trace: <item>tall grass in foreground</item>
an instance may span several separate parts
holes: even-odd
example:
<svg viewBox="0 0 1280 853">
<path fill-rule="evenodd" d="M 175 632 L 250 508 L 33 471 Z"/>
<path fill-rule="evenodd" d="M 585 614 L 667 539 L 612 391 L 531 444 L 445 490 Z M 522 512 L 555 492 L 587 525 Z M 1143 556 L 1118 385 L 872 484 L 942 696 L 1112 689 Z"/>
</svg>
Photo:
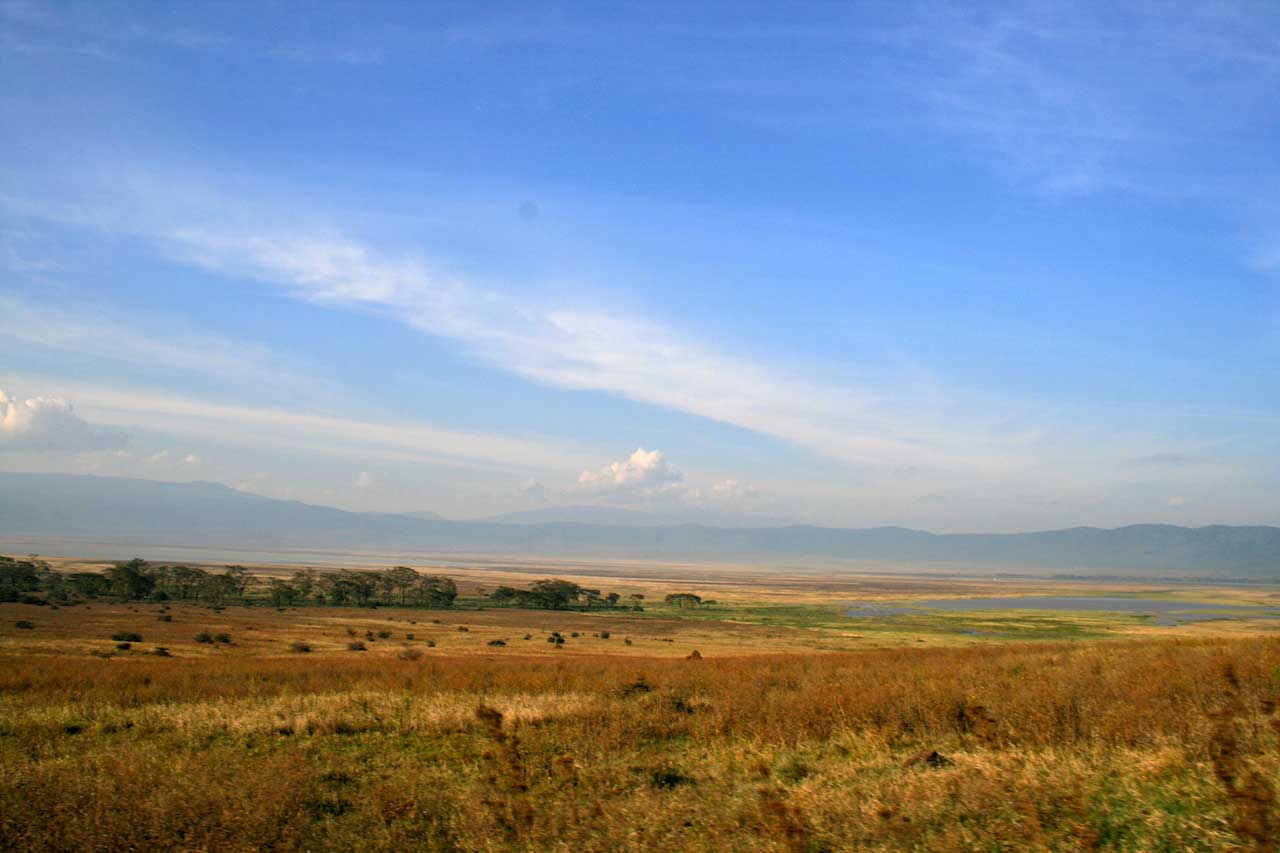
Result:
<svg viewBox="0 0 1280 853">
<path fill-rule="evenodd" d="M 474 851 L 991 849 L 1274 850 L 1278 836 L 1276 790 L 1280 775 L 1280 641 L 1262 638 L 880 651 L 839 655 L 669 660 L 622 658 L 431 657 L 415 660 L 315 654 L 284 658 L 102 660 L 51 656 L 0 660 L 0 849 L 426 849 Z"/>
</svg>

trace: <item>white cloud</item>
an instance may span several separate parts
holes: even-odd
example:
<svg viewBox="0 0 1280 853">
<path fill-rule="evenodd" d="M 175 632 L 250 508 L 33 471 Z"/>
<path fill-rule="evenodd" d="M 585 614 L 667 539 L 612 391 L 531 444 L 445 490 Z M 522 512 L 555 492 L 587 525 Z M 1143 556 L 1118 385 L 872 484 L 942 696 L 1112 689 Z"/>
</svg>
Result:
<svg viewBox="0 0 1280 853">
<path fill-rule="evenodd" d="M 1181 496 L 1170 496 L 1167 501 L 1167 505 L 1170 507 L 1180 507 L 1185 505 L 1186 501 L 1185 497 Z"/>
<path fill-rule="evenodd" d="M 735 479 L 727 479 L 713 484 L 709 491 L 712 498 L 718 501 L 734 502 L 751 500 L 758 497 L 758 492 L 753 486 Z"/>
<path fill-rule="evenodd" d="M 182 464 L 190 466 L 197 466 L 201 464 L 202 460 L 197 454 L 192 453 L 188 453 L 181 458 Z"/>
<path fill-rule="evenodd" d="M 600 494 L 612 494 L 631 493 L 650 494 L 680 486 L 684 475 L 668 464 L 663 453 L 657 450 L 649 451 L 639 447 L 626 460 L 615 462 L 595 471 L 585 470 L 579 476 L 577 485 L 580 490 Z"/>
<path fill-rule="evenodd" d="M 11 398 L 0 388 L 0 449 L 15 449 L 45 451 L 67 450 L 76 451 L 103 450 L 123 446 L 128 439 L 125 431 L 90 423 L 77 415 L 71 403 L 60 397 Z"/>
</svg>

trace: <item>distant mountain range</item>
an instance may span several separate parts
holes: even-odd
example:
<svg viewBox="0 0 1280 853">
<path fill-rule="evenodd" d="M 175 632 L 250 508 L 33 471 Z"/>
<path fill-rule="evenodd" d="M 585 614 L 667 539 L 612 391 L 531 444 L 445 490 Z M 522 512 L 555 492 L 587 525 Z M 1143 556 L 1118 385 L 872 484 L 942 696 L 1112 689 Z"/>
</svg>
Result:
<svg viewBox="0 0 1280 853">
<path fill-rule="evenodd" d="M 1280 580 L 1280 528 L 1267 526 L 1187 528 L 1169 525 L 1136 525 L 1115 529 L 1081 528 L 1014 534 L 936 534 L 896 527 L 845 529 L 804 526 L 745 528 L 649 524 L 635 511 L 575 508 L 512 514 L 475 522 L 448 521 L 427 513 L 408 515 L 352 512 L 253 495 L 211 482 L 176 483 L 88 476 L 0 473 L 0 537 L 55 543 L 70 540 L 162 546 L 345 549 L 440 553 L 802 564 L 806 561 L 862 561 L 916 568 L 988 571 L 1255 578 Z M 579 521 L 575 517 L 609 520 L 605 524 Z"/>
<path fill-rule="evenodd" d="M 705 526 L 738 528 L 745 527 L 774 527 L 787 526 L 787 522 L 762 516 L 751 516 L 702 508 L 687 508 L 678 512 L 664 513 L 605 506 L 561 506 L 507 513 L 477 520 L 486 523 L 515 524 L 579 524 L 613 526 L 637 526 L 652 527 L 697 524 Z"/>
<path fill-rule="evenodd" d="M 512 524 L 562 524 L 566 523 L 577 524 L 626 526 L 661 526 L 664 521 L 650 513 L 624 508 L 592 506 L 562 506 L 501 514 L 478 520 L 487 523 Z"/>
</svg>

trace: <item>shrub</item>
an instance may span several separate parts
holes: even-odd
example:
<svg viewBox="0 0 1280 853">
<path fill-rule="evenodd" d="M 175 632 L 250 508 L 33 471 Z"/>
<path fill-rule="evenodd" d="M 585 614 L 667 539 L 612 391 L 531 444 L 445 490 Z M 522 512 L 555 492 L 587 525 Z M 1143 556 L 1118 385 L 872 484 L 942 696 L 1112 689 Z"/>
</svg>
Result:
<svg viewBox="0 0 1280 853">
<path fill-rule="evenodd" d="M 228 633 L 218 633 L 213 636 L 213 640 L 217 643 L 224 644 L 229 644 L 233 641 Z"/>
<path fill-rule="evenodd" d="M 346 634 L 350 637 L 356 637 L 356 632 L 353 628 L 349 627 L 346 630 Z"/>
<path fill-rule="evenodd" d="M 203 644 L 211 644 L 215 642 L 213 635 L 206 631 L 202 631 L 193 636 L 195 642 Z"/>
<path fill-rule="evenodd" d="M 132 643 L 128 642 L 118 642 L 115 646 L 117 650 L 126 651 L 132 649 Z"/>
<path fill-rule="evenodd" d="M 433 648 L 437 645 L 436 644 L 434 640 L 428 640 L 427 639 L 426 644 L 428 648 Z"/>
<path fill-rule="evenodd" d="M 412 661 L 421 659 L 423 656 L 421 649 L 415 648 L 405 648 L 399 653 L 398 657 L 403 660 L 407 660 Z"/>
<path fill-rule="evenodd" d="M 381 639 L 386 639 L 391 638 L 392 632 L 388 630 L 379 630 L 377 633 L 377 637 Z"/>
<path fill-rule="evenodd" d="M 139 634 L 134 632 L 119 632 L 112 635 L 110 639 L 121 642 L 141 642 L 143 637 Z"/>
<path fill-rule="evenodd" d="M 599 635 L 600 638 L 606 640 L 610 639 L 611 635 L 610 631 L 601 631 Z"/>
<path fill-rule="evenodd" d="M 172 615 L 165 613 L 158 616 L 158 621 L 165 622 L 172 622 Z"/>
<path fill-rule="evenodd" d="M 649 773 L 649 782 L 654 788 L 663 789 L 672 789 L 684 785 L 692 784 L 694 780 L 677 769 L 669 766 L 664 766 L 652 769 Z"/>
<path fill-rule="evenodd" d="M 23 604 L 39 606 L 44 606 L 48 604 L 44 599 L 36 596 L 28 595 L 22 595 L 19 599 L 19 603 Z"/>
<path fill-rule="evenodd" d="M 351 651 L 367 651 L 367 646 L 363 641 L 355 640 L 347 643 L 347 649 Z"/>
<path fill-rule="evenodd" d="M 24 620 L 20 620 L 15 623 L 15 627 L 19 629 L 30 630 L 34 630 L 34 625 L 30 621 Z"/>
<path fill-rule="evenodd" d="M 570 636 L 573 638 L 577 638 L 580 636 L 579 632 L 574 631 L 576 632 L 571 632 Z"/>
<path fill-rule="evenodd" d="M 159 646 L 154 649 L 152 653 L 156 656 L 163 657 L 170 657 L 171 655 L 167 647 Z"/>
<path fill-rule="evenodd" d="M 413 633 L 406 633 L 405 637 L 406 637 L 407 640 L 414 640 L 415 638 L 415 634 Z"/>
<path fill-rule="evenodd" d="M 506 642 L 501 639 L 496 639 L 488 641 L 487 645 L 493 647 L 502 647 L 506 646 Z"/>
<path fill-rule="evenodd" d="M 458 632 L 469 632 L 469 628 L 465 626 L 458 626 L 457 629 Z"/>
<path fill-rule="evenodd" d="M 295 641 L 290 645 L 291 651 L 298 653 L 308 653 L 312 651 L 311 645 L 303 641 Z"/>
</svg>

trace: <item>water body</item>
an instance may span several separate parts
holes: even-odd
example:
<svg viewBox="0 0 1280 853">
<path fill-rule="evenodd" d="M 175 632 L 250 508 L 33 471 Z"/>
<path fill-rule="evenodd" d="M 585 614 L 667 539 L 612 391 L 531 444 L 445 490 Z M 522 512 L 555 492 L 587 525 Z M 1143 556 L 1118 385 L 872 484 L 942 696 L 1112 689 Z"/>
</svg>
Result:
<svg viewBox="0 0 1280 853">
<path fill-rule="evenodd" d="M 1280 618 L 1280 607 L 1229 605 L 1202 602 L 1161 599 L 1127 598 L 1096 596 L 1029 596 L 1021 597 L 967 598 L 923 600 L 907 605 L 883 605 L 863 602 L 854 604 L 846 615 L 853 617 L 870 618 L 898 615 L 922 615 L 929 611 L 961 612 L 1011 610 L 1026 610 L 1072 612 L 1100 612 L 1123 613 L 1150 616 L 1159 624 L 1166 625 L 1231 618 Z"/>
</svg>

